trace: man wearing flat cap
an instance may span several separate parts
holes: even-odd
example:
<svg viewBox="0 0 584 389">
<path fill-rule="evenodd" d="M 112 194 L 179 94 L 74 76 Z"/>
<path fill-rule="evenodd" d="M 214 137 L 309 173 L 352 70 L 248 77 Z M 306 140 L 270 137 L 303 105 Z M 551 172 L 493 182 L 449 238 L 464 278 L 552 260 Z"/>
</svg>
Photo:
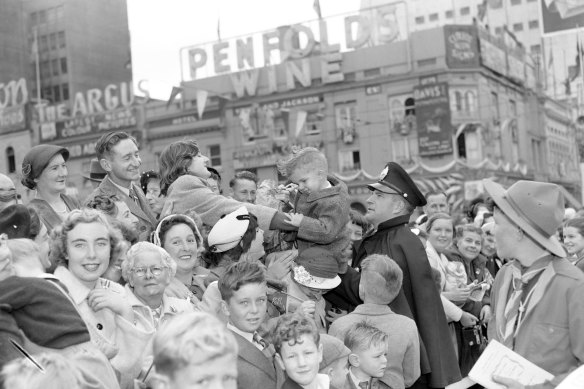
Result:
<svg viewBox="0 0 584 389">
<path fill-rule="evenodd" d="M 420 363 L 421 375 L 411 388 L 442 388 L 461 379 L 458 363 L 448 327 L 439 292 L 435 286 L 430 265 L 424 248 L 418 237 L 412 233 L 408 226 L 409 219 L 415 207 L 426 205 L 426 200 L 406 171 L 399 165 L 390 161 L 381 172 L 378 182 L 368 186 L 372 193 L 367 200 L 368 206 L 365 219 L 376 228 L 366 235 L 356 249 L 353 265 L 358 269 L 362 260 L 372 254 L 383 254 L 388 256 L 399 265 L 403 273 L 402 289 L 390 305 L 393 312 L 407 316 L 415 321 L 420 335 Z M 332 294 L 345 295 L 348 300 L 358 291 L 360 276 L 355 270 L 351 269 L 343 276 L 343 282 Z M 336 301 L 331 298 L 334 306 Z"/>
<path fill-rule="evenodd" d="M 492 287 L 491 300 L 493 314 L 488 326 L 489 338 L 498 341 L 555 376 L 553 380 L 528 387 L 529 388 L 553 388 L 573 370 L 584 363 L 584 274 L 567 260 L 565 251 L 555 235 L 557 228 L 561 226 L 564 213 L 564 200 L 559 187 L 555 184 L 529 181 L 518 181 L 506 190 L 500 185 L 490 180 L 483 180 L 484 187 L 494 203 L 495 226 L 494 231 L 498 257 L 511 260 L 500 269 Z M 523 388 L 520 384 L 505 377 L 492 377 L 497 381 L 513 388 Z"/>
</svg>

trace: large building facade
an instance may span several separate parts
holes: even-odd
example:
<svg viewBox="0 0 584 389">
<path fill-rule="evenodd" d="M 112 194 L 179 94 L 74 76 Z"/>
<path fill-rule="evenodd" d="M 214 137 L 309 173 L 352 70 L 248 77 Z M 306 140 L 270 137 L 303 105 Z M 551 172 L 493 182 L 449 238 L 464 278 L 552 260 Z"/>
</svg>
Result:
<svg viewBox="0 0 584 389">
<path fill-rule="evenodd" d="M 0 108 L 0 171 L 8 173 L 15 182 L 20 182 L 19 172 L 22 159 L 31 146 L 41 143 L 59 144 L 70 148 L 71 158 L 69 173 L 73 183 L 79 183 L 85 164 L 79 159 L 88 153 L 82 149 L 99 137 L 96 132 L 111 128 L 131 128 L 137 121 L 133 112 L 119 112 L 119 108 L 128 108 L 133 100 L 131 85 L 132 74 L 126 0 L 89 1 L 69 0 L 0 0 Z M 20 186 L 19 190 L 26 199 L 32 194 Z M 72 185 L 73 195 L 78 188 Z"/>
</svg>

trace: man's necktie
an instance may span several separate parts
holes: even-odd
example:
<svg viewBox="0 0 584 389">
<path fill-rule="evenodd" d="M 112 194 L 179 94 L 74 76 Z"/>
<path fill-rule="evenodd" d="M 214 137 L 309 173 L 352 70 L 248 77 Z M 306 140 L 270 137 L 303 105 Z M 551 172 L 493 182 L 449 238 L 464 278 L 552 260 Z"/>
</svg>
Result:
<svg viewBox="0 0 584 389">
<path fill-rule="evenodd" d="M 137 196 L 133 188 L 130 188 L 129 193 L 129 197 L 138 205 L 139 205 L 139 201 Z"/>
<path fill-rule="evenodd" d="M 253 335 L 253 341 L 261 346 L 263 350 L 264 349 L 268 347 L 268 346 L 267 342 L 256 332 Z"/>
<path fill-rule="evenodd" d="M 361 382 L 360 382 L 358 386 L 359 386 L 360 389 L 368 389 L 369 385 L 369 382 L 367 381 L 363 381 Z"/>
</svg>

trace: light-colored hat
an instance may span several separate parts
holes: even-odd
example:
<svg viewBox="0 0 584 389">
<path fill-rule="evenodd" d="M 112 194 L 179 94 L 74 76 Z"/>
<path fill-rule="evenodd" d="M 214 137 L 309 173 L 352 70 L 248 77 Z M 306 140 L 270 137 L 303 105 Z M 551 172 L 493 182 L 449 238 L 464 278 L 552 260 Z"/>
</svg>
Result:
<svg viewBox="0 0 584 389">
<path fill-rule="evenodd" d="M 485 189 L 500 210 L 514 223 L 536 242 L 550 252 L 560 257 L 565 257 L 566 254 L 561 244 L 554 234 L 562 224 L 564 213 L 564 199 L 559 187 L 555 184 L 531 181 L 518 181 L 506 190 L 500 185 L 486 178 L 483 182 Z"/>
<path fill-rule="evenodd" d="M 212 228 L 208 235 L 208 239 L 209 251 L 218 253 L 229 250 L 237 246 L 242 239 L 249 225 L 250 216 L 246 207 L 243 206 L 238 209 L 222 217 Z"/>
<path fill-rule="evenodd" d="M 338 261 L 330 251 L 320 247 L 311 247 L 301 252 L 296 260 L 297 266 L 293 266 L 293 276 L 295 281 L 304 286 L 314 289 L 319 289 L 328 290 L 333 289 L 341 283 L 341 279 L 338 275 L 339 269 Z"/>
</svg>

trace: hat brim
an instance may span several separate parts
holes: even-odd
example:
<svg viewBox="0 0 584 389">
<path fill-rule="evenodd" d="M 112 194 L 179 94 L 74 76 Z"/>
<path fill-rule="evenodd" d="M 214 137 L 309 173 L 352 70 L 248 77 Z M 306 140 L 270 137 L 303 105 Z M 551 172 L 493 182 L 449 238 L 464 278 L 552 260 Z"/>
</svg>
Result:
<svg viewBox="0 0 584 389">
<path fill-rule="evenodd" d="M 394 190 L 383 184 L 378 182 L 375 183 L 367 185 L 368 188 L 373 191 L 379 191 L 383 193 L 390 194 L 399 194 Z"/>
<path fill-rule="evenodd" d="M 328 290 L 336 288 L 341 282 L 341 278 L 337 275 L 333 278 L 324 278 L 312 276 L 312 279 L 308 282 L 301 282 L 297 280 L 298 283 L 304 286 L 309 288 L 314 289 Z"/>
<path fill-rule="evenodd" d="M 83 175 L 83 179 L 84 178 L 90 181 L 95 182 L 101 183 L 103 179 L 93 178 L 86 175 Z"/>
<path fill-rule="evenodd" d="M 528 223 L 524 219 L 510 204 L 506 197 L 506 190 L 499 184 L 484 178 L 483 183 L 485 191 L 489 194 L 499 209 L 514 223 L 518 226 L 537 243 L 558 257 L 566 257 L 566 253 L 560 242 L 558 240 L 554 235 L 547 237 L 539 232 Z"/>
</svg>

